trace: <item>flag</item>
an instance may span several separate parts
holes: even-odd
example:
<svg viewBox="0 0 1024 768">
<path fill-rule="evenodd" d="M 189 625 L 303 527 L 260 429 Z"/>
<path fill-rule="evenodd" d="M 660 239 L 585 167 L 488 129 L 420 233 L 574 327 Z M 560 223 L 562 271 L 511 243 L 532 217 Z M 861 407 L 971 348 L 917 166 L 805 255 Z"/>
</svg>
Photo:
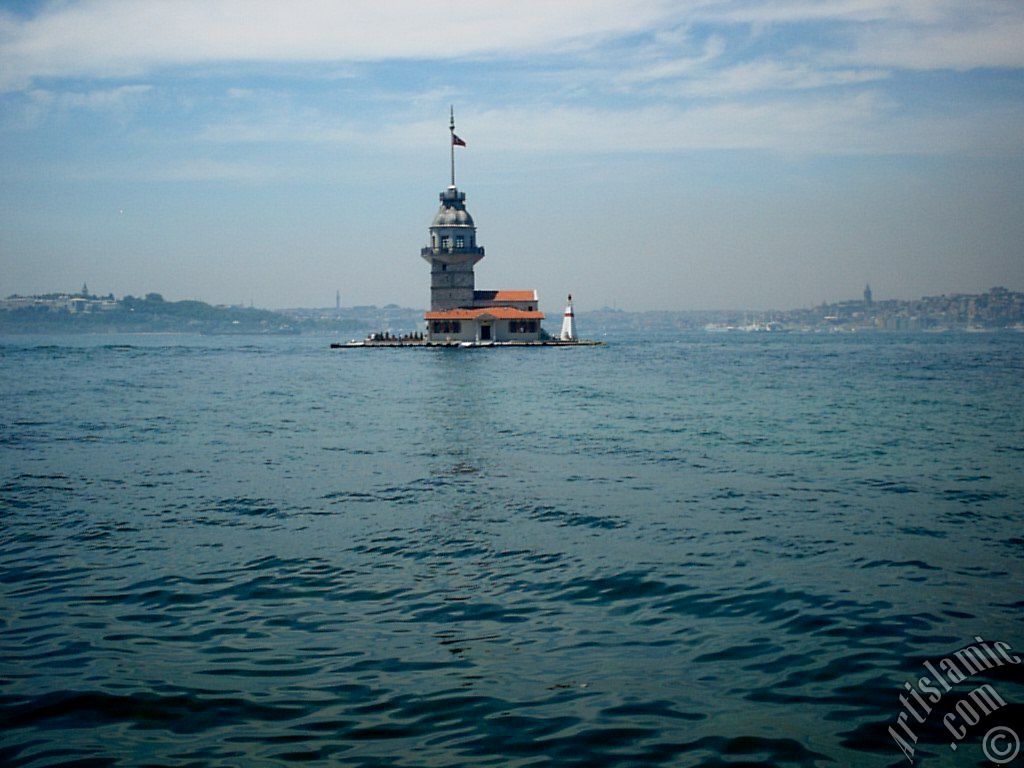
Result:
<svg viewBox="0 0 1024 768">
<path fill-rule="evenodd" d="M 466 146 L 466 143 L 459 137 L 452 132 L 452 146 Z"/>
</svg>

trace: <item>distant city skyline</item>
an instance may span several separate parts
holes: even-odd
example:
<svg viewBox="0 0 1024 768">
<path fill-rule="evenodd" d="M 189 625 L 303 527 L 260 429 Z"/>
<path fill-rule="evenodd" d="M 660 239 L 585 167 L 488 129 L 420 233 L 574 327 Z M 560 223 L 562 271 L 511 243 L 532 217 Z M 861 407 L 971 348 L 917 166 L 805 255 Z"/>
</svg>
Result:
<svg viewBox="0 0 1024 768">
<path fill-rule="evenodd" d="M 869 282 L 876 301 L 1024 286 L 1024 6 L 1011 0 L 943 1 L 596 0 L 558 3 L 523 0 L 510 15 L 505 4 L 481 0 L 467 7 L 428 2 L 192 2 L 8 2 L 0 15 L 0 295 L 76 290 L 84 281 L 97 291 L 277 308 L 343 305 L 427 306 L 430 275 L 419 254 L 448 176 L 448 107 L 454 103 L 459 136 L 458 179 L 488 255 L 477 270 L 480 287 L 537 288 L 545 311 L 557 311 L 570 291 L 581 309 L 787 309 L 858 298 Z"/>
<path fill-rule="evenodd" d="M 877 300 L 868 284 L 859 296 L 848 296 L 796 307 L 760 307 L 726 306 L 692 310 L 696 312 L 741 312 L 761 314 L 767 316 L 773 313 L 799 313 L 810 310 L 826 309 L 833 306 L 865 305 L 879 307 L 892 304 L 949 303 L 963 302 L 1008 292 L 1020 303 L 1019 298 L 1023 292 L 1008 289 L 1004 286 L 994 286 L 981 292 L 949 291 L 936 294 L 916 296 L 890 296 Z M 11 293 L 0 296 L 0 311 L 32 305 L 60 306 L 81 296 L 96 301 L 111 301 L 151 299 L 170 302 L 185 301 L 199 301 L 214 307 L 255 308 L 253 301 L 207 301 L 196 296 L 166 297 L 162 292 L 149 290 L 118 295 L 113 292 L 94 292 L 84 284 L 80 290 L 54 290 L 31 293 Z M 381 304 L 355 302 L 347 305 L 341 301 L 340 291 L 336 291 L 333 304 L 262 306 L 257 308 L 276 312 L 325 313 L 331 316 L 357 309 L 395 309 L 420 313 L 425 307 L 414 305 L 402 305 L 392 302 Z M 690 312 L 690 309 L 666 310 L 659 308 L 643 310 L 604 305 L 589 308 L 585 311 L 604 313 Z M 560 311 L 552 311 L 549 315 L 557 320 L 560 316 Z"/>
</svg>

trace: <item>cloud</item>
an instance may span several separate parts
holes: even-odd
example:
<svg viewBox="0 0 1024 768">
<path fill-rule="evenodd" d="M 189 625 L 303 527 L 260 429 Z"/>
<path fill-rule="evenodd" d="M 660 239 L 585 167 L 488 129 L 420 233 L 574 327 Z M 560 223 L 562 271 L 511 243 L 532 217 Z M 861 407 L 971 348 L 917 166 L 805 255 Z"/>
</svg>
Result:
<svg viewBox="0 0 1024 768">
<path fill-rule="evenodd" d="M 719 150 L 759 150 L 798 154 L 869 155 L 904 154 L 1024 154 L 1024 110 L 1017 108 L 996 109 L 981 115 L 902 115 L 889 99 L 875 92 L 864 92 L 851 97 L 829 95 L 811 98 L 780 98 L 757 103 L 728 102 L 682 108 L 667 106 L 637 110 L 557 110 L 535 118 L 532 112 L 517 116 L 498 112 L 483 116 L 482 139 L 500 145 L 518 144 L 522 149 L 546 148 L 553 151 L 660 152 Z"/>
<path fill-rule="evenodd" d="M 702 150 L 769 150 L 810 152 L 835 151 L 840 148 L 855 151 L 865 145 L 864 131 L 884 109 L 878 96 L 868 93 L 849 98 L 794 99 L 753 104 L 727 103 L 689 107 L 661 106 L 630 110 L 560 108 L 546 111 L 531 110 L 519 113 L 497 110 L 478 116 L 474 129 L 485 143 L 528 150 L 617 152 L 623 150 L 652 152 Z"/>
<path fill-rule="evenodd" d="M 32 130 L 54 114 L 74 111 L 105 112 L 121 118 L 130 110 L 139 104 L 142 98 L 154 89 L 149 84 L 133 84 L 110 88 L 75 91 L 65 91 L 37 88 L 20 95 L 17 102 L 9 104 L 0 126 L 18 131 Z"/>
<path fill-rule="evenodd" d="M 725 41 L 717 36 L 711 36 L 703 43 L 703 49 L 699 55 L 671 57 L 664 52 L 653 53 L 648 57 L 658 59 L 652 63 L 650 61 L 619 73 L 614 78 L 617 83 L 628 85 L 684 77 L 704 70 L 724 53 L 726 46 Z M 659 47 L 667 47 L 663 38 L 658 41 Z"/>
<path fill-rule="evenodd" d="M 478 0 L 465 4 L 419 0 L 374 0 L 273 2 L 269 0 L 135 0 L 129 4 L 112 0 L 88 0 L 50 5 L 28 20 L 8 13 L 0 17 L 0 89 L 22 89 L 40 77 L 134 77 L 158 67 L 204 63 L 370 61 L 389 59 L 441 59 L 465 56 L 552 52 L 609 36 L 630 34 L 653 28 L 668 17 L 672 3 L 665 0 L 520 0 L 512 11 L 504 0 Z"/>
<path fill-rule="evenodd" d="M 903 20 L 910 21 L 932 21 L 958 3 L 947 0 L 712 0 L 695 9 L 694 16 L 706 21 L 752 24 L 782 24 L 821 21 L 854 22 L 873 22 Z M 981 4 L 987 0 L 977 0 Z"/>
<path fill-rule="evenodd" d="M 615 75 L 613 81 L 621 90 L 663 96 L 718 97 L 769 91 L 800 90 L 869 83 L 889 78 L 891 73 L 884 69 L 838 67 L 830 63 L 761 59 L 731 64 L 722 64 L 726 48 L 724 41 L 717 36 L 705 41 L 703 53 L 698 56 L 673 58 L 665 57 L 653 63 L 648 62 Z"/>
<path fill-rule="evenodd" d="M 39 106 L 66 109 L 77 109 L 100 110 L 122 108 L 153 89 L 149 84 L 137 84 L 105 89 L 75 92 L 35 89 L 27 93 L 33 104 Z"/>
<path fill-rule="evenodd" d="M 890 78 L 890 73 L 884 70 L 872 69 L 827 68 L 804 63 L 786 63 L 768 60 L 763 60 L 740 64 L 715 71 L 707 71 L 678 83 L 661 92 L 687 96 L 720 96 L 784 90 L 803 90 L 869 83 Z"/>
<path fill-rule="evenodd" d="M 250 184 L 309 178 L 310 168 L 300 168 L 260 161 L 226 161 L 200 156 L 176 157 L 163 155 L 127 160 L 116 157 L 63 159 L 59 162 L 35 163 L 30 166 L 0 166 L 0 178 L 7 183 L 37 182 L 41 177 L 55 183 L 99 182 L 120 184 L 125 182 L 162 183 L 215 183 L 222 182 Z"/>
<path fill-rule="evenodd" d="M 705 40 L 701 54 L 695 56 L 685 40 L 664 40 L 644 50 L 640 62 L 615 75 L 613 81 L 624 90 L 663 96 L 708 97 L 778 90 L 801 90 L 876 82 L 891 78 L 895 70 L 960 70 L 1024 67 L 1024 5 L 1016 0 L 978 0 L 967 5 L 951 0 L 773 0 L 713 0 L 692 8 L 686 19 L 690 25 L 700 22 L 716 30 Z M 814 32 L 776 34 L 781 26 L 810 24 Z M 736 27 L 747 28 L 749 35 L 738 34 Z M 658 82 L 662 87 L 645 87 Z"/>
<path fill-rule="evenodd" d="M 851 94 L 790 92 L 755 101 L 714 101 L 683 106 L 673 103 L 637 108 L 568 106 L 528 106 L 488 109 L 470 115 L 460 133 L 470 141 L 472 151 L 526 153 L 646 153 L 720 150 L 845 155 L 1024 154 L 1024 107 L 993 107 L 980 113 L 949 115 L 904 114 L 899 104 L 875 90 Z M 307 112 L 300 115 L 268 115 L 251 121 L 208 125 L 200 135 L 206 143 L 241 144 L 276 143 L 343 144 L 368 153 L 384 145 L 394 150 L 428 150 L 444 139 L 438 122 L 398 116 L 382 125 L 364 126 L 338 116 Z"/>
<path fill-rule="evenodd" d="M 853 43 L 848 49 L 831 52 L 828 57 L 833 62 L 895 67 L 911 70 L 930 70 L 947 69 L 961 71 L 983 68 L 1024 68 L 1024 18 L 1008 14 L 1004 17 L 995 17 L 963 25 L 956 29 L 946 26 L 870 28 L 857 30 L 852 37 Z"/>
<path fill-rule="evenodd" d="M 237 144 L 281 143 L 288 144 L 314 144 L 325 143 L 356 144 L 370 141 L 373 134 L 340 124 L 322 117 L 291 118 L 282 116 L 268 116 L 267 119 L 213 123 L 204 127 L 198 136 L 199 140 L 208 143 Z"/>
<path fill-rule="evenodd" d="M 962 70 L 992 67 L 1024 68 L 1024 5 L 1018 0 L 722 0 L 709 3 L 695 10 L 691 18 L 714 24 L 748 24 L 762 31 L 787 24 L 828 23 L 830 31 L 818 48 L 828 50 L 830 61 L 873 67 L 897 67 L 915 70 L 951 69 Z"/>
<path fill-rule="evenodd" d="M 451 100 L 475 102 L 480 136 L 499 145 L 556 151 L 684 151 L 700 149 L 765 149 L 791 152 L 908 153 L 1021 151 L 1021 110 L 1011 94 L 981 96 L 968 114 L 914 114 L 903 70 L 963 70 L 991 67 L 1024 68 L 1024 3 L 1014 0 L 521 0 L 511 11 L 505 1 L 485 0 L 456 5 L 429 0 L 299 0 L 291 3 L 249 0 L 63 0 L 28 16 L 0 12 L 0 88 L 24 90 L 7 104 L 28 104 L 38 112 L 57 109 L 99 110 L 129 105 L 147 93 L 148 84 L 87 89 L 90 78 L 138 78 L 160 71 L 220 76 L 216 96 L 175 84 L 179 98 L 189 103 L 189 120 L 169 123 L 203 141 L 222 144 L 329 143 L 357 146 L 383 140 L 421 148 L 436 140 L 437 124 L 420 123 L 420 116 Z M 251 64 L 270 65 L 274 78 L 322 78 L 327 71 L 353 80 L 344 114 L 330 114 L 318 94 L 249 77 Z M 419 60 L 451 61 L 486 58 L 489 68 L 438 67 L 444 77 L 422 76 Z M 372 68 L 371 63 L 413 59 L 405 68 Z M 73 77 L 75 90 L 61 87 Z"/>
<path fill-rule="evenodd" d="M 436 0 L 298 0 L 291 2 L 264 0 L 75 0 L 45 5 L 32 17 L 0 12 L 0 91 L 25 90 L 44 78 L 138 78 L 161 68 L 234 67 L 256 64 L 316 64 L 319 78 L 325 64 L 340 66 L 344 77 L 352 77 L 352 63 L 398 60 L 451 60 L 486 57 L 519 57 L 535 69 L 574 66 L 581 76 L 602 76 L 621 89 L 659 81 L 688 80 L 674 92 L 686 96 L 770 89 L 802 89 L 879 80 L 888 69 L 926 70 L 1024 66 L 1024 4 L 1017 0 L 694 0 L 520 0 L 512 12 L 504 0 L 482 0 L 456 5 Z M 694 48 L 692 30 L 701 28 L 702 40 Z M 804 24 L 803 35 L 779 31 Z M 756 55 L 743 54 L 749 45 Z"/>
<path fill-rule="evenodd" d="M 147 169 L 144 174 L 137 171 L 128 172 L 128 177 L 136 175 L 147 180 L 178 182 L 215 182 L 219 181 L 242 182 L 263 182 L 287 177 L 288 173 L 278 168 L 263 164 L 239 162 L 226 162 L 202 158 L 198 158 Z"/>
</svg>

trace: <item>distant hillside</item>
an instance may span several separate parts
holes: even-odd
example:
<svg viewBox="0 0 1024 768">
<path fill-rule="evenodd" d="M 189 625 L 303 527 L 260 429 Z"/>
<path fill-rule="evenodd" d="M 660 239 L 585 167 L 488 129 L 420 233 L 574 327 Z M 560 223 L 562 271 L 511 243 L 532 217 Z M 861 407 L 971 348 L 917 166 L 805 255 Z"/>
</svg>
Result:
<svg viewBox="0 0 1024 768">
<path fill-rule="evenodd" d="M 11 296 L 0 301 L 0 333 L 192 332 L 206 334 L 276 334 L 311 333 L 342 339 L 360 339 L 373 332 L 387 332 L 398 335 L 423 330 L 423 310 L 394 305 L 284 309 L 273 311 L 235 306 L 214 306 L 198 301 L 167 301 L 154 292 L 142 298 L 91 295 L 84 286 L 77 294 L 57 293 L 32 296 Z M 821 331 L 880 330 L 1024 330 L 1024 294 L 997 287 L 983 294 L 952 294 L 912 300 L 872 301 L 871 296 L 807 309 L 750 312 L 746 310 L 633 312 L 607 308 L 577 311 L 578 331 L 585 338 L 639 338 L 705 330 L 769 331 L 782 330 Z M 549 307 L 544 327 L 551 334 L 559 333 L 562 314 Z"/>
<path fill-rule="evenodd" d="M 294 322 L 285 316 L 265 310 L 240 307 L 214 306 L 198 301 L 165 301 L 159 294 L 151 293 L 143 298 L 127 296 L 117 302 L 111 297 L 102 298 L 90 295 L 51 294 L 31 297 L 12 296 L 0 303 L 0 333 L 32 333 L 47 332 L 70 333 L 138 332 L 189 332 L 211 334 L 246 333 L 298 333 Z"/>
</svg>

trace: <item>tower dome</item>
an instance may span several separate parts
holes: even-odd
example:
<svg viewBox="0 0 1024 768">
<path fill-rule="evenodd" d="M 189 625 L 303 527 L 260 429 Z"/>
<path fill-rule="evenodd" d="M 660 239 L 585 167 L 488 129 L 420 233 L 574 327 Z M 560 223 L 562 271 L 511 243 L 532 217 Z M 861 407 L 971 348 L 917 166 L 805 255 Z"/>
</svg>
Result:
<svg viewBox="0 0 1024 768">
<path fill-rule="evenodd" d="M 473 218 L 465 208 L 465 193 L 460 193 L 452 186 L 440 194 L 441 205 L 430 227 L 475 227 Z"/>
<path fill-rule="evenodd" d="M 474 264 L 483 258 L 484 250 L 476 244 L 476 228 L 472 217 L 465 208 L 465 194 L 452 185 L 440 193 L 441 206 L 429 228 L 430 238 L 428 247 L 422 250 L 421 255 L 429 261 L 441 258 L 463 257 L 455 260 L 470 261 Z"/>
</svg>

